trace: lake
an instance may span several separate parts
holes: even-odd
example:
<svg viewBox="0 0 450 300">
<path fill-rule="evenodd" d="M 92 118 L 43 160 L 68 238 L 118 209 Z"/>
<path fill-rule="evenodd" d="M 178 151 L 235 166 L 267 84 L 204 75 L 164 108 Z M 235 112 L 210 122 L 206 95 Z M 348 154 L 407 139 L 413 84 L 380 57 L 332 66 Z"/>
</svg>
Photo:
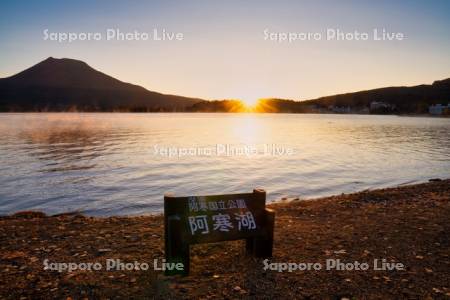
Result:
<svg viewBox="0 0 450 300">
<path fill-rule="evenodd" d="M 270 201 L 298 197 L 302 199 L 426 181 L 431 178 L 450 178 L 450 119 L 440 118 L 358 115 L 266 114 L 197 114 L 181 113 L 163 114 L 91 113 L 0 113 L 0 214 L 7 214 L 22 210 L 40 210 L 50 214 L 75 211 L 98 216 L 146 214 L 163 211 L 163 193 L 171 192 L 177 195 L 191 195 L 251 192 L 253 188 L 265 188 Z"/>
</svg>

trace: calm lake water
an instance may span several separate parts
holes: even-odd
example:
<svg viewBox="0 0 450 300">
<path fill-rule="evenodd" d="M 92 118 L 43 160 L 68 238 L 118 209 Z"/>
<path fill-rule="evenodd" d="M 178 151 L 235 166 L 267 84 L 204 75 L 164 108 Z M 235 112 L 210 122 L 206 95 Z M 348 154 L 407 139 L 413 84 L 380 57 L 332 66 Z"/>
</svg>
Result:
<svg viewBox="0 0 450 300">
<path fill-rule="evenodd" d="M 50 214 L 78 210 L 91 215 L 123 215 L 162 212 L 163 194 L 169 191 L 179 195 L 192 195 L 249 192 L 256 187 L 267 189 L 269 200 L 291 197 L 308 198 L 425 181 L 434 177 L 450 178 L 450 119 L 413 117 L 351 115 L 223 114 L 118 114 L 43 113 L 39 114 L 0 114 L 0 215 L 22 210 L 41 210 Z M 265 147 L 276 148 L 276 152 L 265 152 Z"/>
</svg>

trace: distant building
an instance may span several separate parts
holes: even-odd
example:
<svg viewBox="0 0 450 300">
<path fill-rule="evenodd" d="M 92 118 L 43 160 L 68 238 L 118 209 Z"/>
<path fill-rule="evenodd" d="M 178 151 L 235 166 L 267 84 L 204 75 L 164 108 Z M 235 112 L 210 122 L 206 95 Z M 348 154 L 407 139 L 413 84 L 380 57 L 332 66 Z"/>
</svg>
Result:
<svg viewBox="0 0 450 300">
<path fill-rule="evenodd" d="M 370 104 L 370 110 L 377 110 L 384 109 L 391 110 L 395 109 L 395 105 L 390 104 L 385 102 L 379 101 L 372 101 Z"/>
<path fill-rule="evenodd" d="M 369 106 L 369 109 L 371 113 L 377 113 L 384 114 L 393 112 L 396 108 L 396 106 L 392 104 L 380 101 L 372 101 Z"/>
<path fill-rule="evenodd" d="M 449 115 L 450 113 L 450 104 L 446 105 L 438 104 L 433 105 L 429 106 L 429 113 L 432 115 Z"/>
<path fill-rule="evenodd" d="M 348 107 L 342 106 L 343 107 L 335 106 L 329 106 L 328 109 L 334 113 L 351 113 L 351 107 L 347 106 Z"/>
</svg>

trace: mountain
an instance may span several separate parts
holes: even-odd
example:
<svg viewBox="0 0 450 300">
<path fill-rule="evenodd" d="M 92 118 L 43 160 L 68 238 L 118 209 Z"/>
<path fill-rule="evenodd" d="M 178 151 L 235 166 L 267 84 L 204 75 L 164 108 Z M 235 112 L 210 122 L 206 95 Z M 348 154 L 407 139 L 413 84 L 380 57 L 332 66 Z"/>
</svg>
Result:
<svg viewBox="0 0 450 300">
<path fill-rule="evenodd" d="M 84 62 L 77 60 L 65 58 L 61 59 L 49 58 L 11 77 L 0 79 L 0 111 L 68 111 L 72 110 L 85 111 L 182 111 L 187 107 L 205 100 L 172 95 L 167 95 L 151 91 L 137 85 L 123 82 L 94 69 Z"/>
<path fill-rule="evenodd" d="M 328 96 L 300 102 L 303 107 L 311 106 L 311 105 L 324 108 L 329 106 L 350 107 L 354 109 L 359 109 L 370 106 L 370 103 L 376 101 L 390 104 L 395 107 L 395 112 L 400 113 L 427 113 L 429 105 L 436 104 L 445 104 L 450 103 L 450 78 L 442 80 L 436 81 L 429 85 L 426 84 L 408 87 L 389 87 L 336 95 Z"/>
</svg>

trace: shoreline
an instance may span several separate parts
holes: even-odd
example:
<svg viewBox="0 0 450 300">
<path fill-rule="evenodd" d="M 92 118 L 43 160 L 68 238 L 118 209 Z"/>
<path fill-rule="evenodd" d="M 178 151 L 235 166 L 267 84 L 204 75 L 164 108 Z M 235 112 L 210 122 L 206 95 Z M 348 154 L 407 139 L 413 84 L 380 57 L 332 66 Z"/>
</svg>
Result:
<svg viewBox="0 0 450 300">
<path fill-rule="evenodd" d="M 162 215 L 88 217 L 74 212 L 49 216 L 39 212 L 21 212 L 0 218 L 0 298 L 90 298 L 152 297 L 159 298 L 288 298 L 362 298 L 375 299 L 384 297 L 437 298 L 450 297 L 450 236 L 450 179 L 298 201 L 281 201 L 268 204 L 276 213 L 274 256 L 268 261 L 245 256 L 242 241 L 192 246 L 191 254 L 191 275 L 184 278 L 163 276 L 162 271 L 153 269 L 153 261 L 161 262 L 164 257 L 164 240 Z M 63 272 L 44 270 L 45 258 L 50 262 L 92 262 L 103 263 L 108 259 L 118 259 L 124 262 L 146 262 L 151 265 L 150 270 L 108 270 Z M 404 270 L 350 270 L 324 269 L 328 260 L 373 264 L 376 259 L 378 263 L 402 263 Z M 268 263 L 320 263 L 323 269 L 282 271 L 270 268 Z"/>
<path fill-rule="evenodd" d="M 421 117 L 444 118 L 450 118 L 450 115 L 436 115 L 423 113 L 417 114 L 409 114 L 405 113 L 391 114 L 363 113 L 338 113 L 328 112 L 324 113 L 310 112 L 258 112 L 244 111 L 240 112 L 224 111 L 154 111 L 144 112 L 122 111 L 0 111 L 0 114 L 258 114 L 265 115 L 263 114 L 275 115 L 279 114 L 280 115 L 351 115 L 374 116 L 387 116 L 410 117 Z"/>
<path fill-rule="evenodd" d="M 412 180 L 394 185 L 381 184 L 381 185 L 370 188 L 346 192 L 324 195 L 307 197 L 293 196 L 287 196 L 279 198 L 275 200 L 267 200 L 267 206 L 279 204 L 283 204 L 300 201 L 314 201 L 337 196 L 349 195 L 357 193 L 368 192 L 387 189 L 398 188 L 406 186 L 423 184 L 431 182 L 442 181 L 448 179 L 434 178 L 427 179 L 422 179 Z M 100 218 L 121 217 L 133 218 L 134 217 L 163 217 L 163 211 L 157 211 L 140 214 L 140 213 L 133 214 L 113 215 L 89 214 L 82 210 L 74 210 L 54 213 L 50 214 L 43 211 L 43 210 L 26 209 L 4 214 L 0 214 L 0 218 L 9 217 L 13 216 L 17 214 L 24 215 L 28 214 L 33 215 L 35 214 L 44 217 L 54 217 L 66 215 L 82 215 L 86 217 Z M 200 195 L 192 195 L 195 196 L 202 196 Z"/>
</svg>

